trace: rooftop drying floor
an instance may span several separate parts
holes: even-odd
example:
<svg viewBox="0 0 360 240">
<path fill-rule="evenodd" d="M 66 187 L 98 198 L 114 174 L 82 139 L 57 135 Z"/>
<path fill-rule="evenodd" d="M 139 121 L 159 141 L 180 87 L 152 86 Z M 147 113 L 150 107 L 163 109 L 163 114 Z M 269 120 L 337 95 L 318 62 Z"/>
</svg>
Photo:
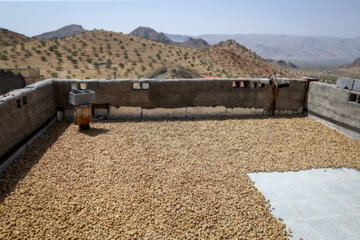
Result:
<svg viewBox="0 0 360 240">
<path fill-rule="evenodd" d="M 253 184 L 247 173 L 298 170 L 316 168 L 334 168 L 345 167 L 360 170 L 360 142 L 347 137 L 309 118 L 269 118 L 265 119 L 197 120 L 189 121 L 138 121 L 93 123 L 89 132 L 79 132 L 78 126 L 61 122 L 52 127 L 45 136 L 34 143 L 0 178 L 0 239 L 27 238 L 49 239 L 54 238 L 106 239 L 111 238 L 169 239 L 196 238 L 258 238 L 277 239 L 286 238 L 285 225 L 271 214 L 269 204 Z"/>
</svg>

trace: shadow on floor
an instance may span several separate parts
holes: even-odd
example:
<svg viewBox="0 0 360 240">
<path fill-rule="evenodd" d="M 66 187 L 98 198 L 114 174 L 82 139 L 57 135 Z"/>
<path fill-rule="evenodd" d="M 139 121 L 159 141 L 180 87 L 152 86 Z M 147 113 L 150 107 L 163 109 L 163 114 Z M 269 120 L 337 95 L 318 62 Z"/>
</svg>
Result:
<svg viewBox="0 0 360 240">
<path fill-rule="evenodd" d="M 100 128 L 96 128 L 90 127 L 89 129 L 83 130 L 79 128 L 79 130 L 78 131 L 83 134 L 85 134 L 92 137 L 95 137 L 99 135 L 104 134 L 110 131 L 108 129 Z"/>
<path fill-rule="evenodd" d="M 38 139 L 32 144 L 30 148 L 23 152 L 17 160 L 8 168 L 4 172 L 0 174 L 0 203 L 13 191 L 16 186 L 28 173 L 31 169 L 42 157 L 45 153 L 57 140 L 62 133 L 68 128 L 70 124 L 64 121 L 57 123 L 53 126 L 48 129 L 46 133 L 42 138 Z"/>
</svg>

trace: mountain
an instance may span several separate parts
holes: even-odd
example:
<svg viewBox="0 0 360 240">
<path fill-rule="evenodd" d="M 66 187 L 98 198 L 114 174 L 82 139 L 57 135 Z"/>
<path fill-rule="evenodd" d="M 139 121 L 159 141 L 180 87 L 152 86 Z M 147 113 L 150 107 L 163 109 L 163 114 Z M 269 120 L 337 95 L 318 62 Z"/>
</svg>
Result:
<svg viewBox="0 0 360 240">
<path fill-rule="evenodd" d="M 10 46 L 23 43 L 30 41 L 31 41 L 31 38 L 26 36 L 9 30 L 4 28 L 0 28 L 0 47 Z"/>
<path fill-rule="evenodd" d="M 192 70 L 201 75 L 216 77 L 250 77 L 253 73 L 254 77 L 267 77 L 275 71 L 286 77 L 298 77 L 294 73 L 269 62 L 234 41 L 226 41 L 210 47 L 198 48 L 186 48 L 174 45 L 162 43 L 115 32 L 100 30 L 94 30 L 54 40 L 38 40 L 34 39 L 21 45 L 2 47 L 2 52 L 8 52 L 7 57 L 0 60 L 0 68 L 25 68 L 29 66 L 40 68 L 40 74 L 45 78 L 76 78 L 80 79 L 91 78 L 99 79 L 112 78 L 115 71 L 118 78 L 141 78 L 153 71 L 164 66 L 173 66 L 178 65 L 187 70 Z M 13 48 L 20 54 L 12 54 Z"/>
<path fill-rule="evenodd" d="M 153 29 L 148 27 L 143 27 L 141 26 L 129 33 L 129 35 L 147 39 L 150 40 L 159 42 L 167 44 L 173 43 L 172 42 L 165 34 L 161 32 L 159 33 Z"/>
<path fill-rule="evenodd" d="M 306 63 L 330 63 L 333 65 L 340 65 L 347 64 L 360 55 L 360 37 L 354 38 L 324 37 L 326 36 L 301 36 L 285 35 L 263 34 L 208 34 L 191 36 L 187 35 L 182 35 L 166 34 L 166 36 L 172 40 L 183 38 L 184 39 L 191 37 L 198 37 L 202 38 L 210 44 L 215 44 L 218 42 L 233 39 L 248 48 L 265 58 L 279 60 L 291 61 L 299 64 Z"/>
<path fill-rule="evenodd" d="M 180 42 L 170 40 L 164 33 L 160 32 L 160 33 L 151 28 L 147 27 L 143 27 L 141 26 L 129 33 L 129 35 L 147 39 L 150 40 L 160 42 L 166 44 L 170 44 L 178 46 L 186 47 L 191 48 L 195 48 L 206 47 L 210 45 L 204 40 L 200 38 L 196 39 L 192 38 L 187 38 L 186 41 Z"/>
<path fill-rule="evenodd" d="M 285 61 L 284 60 L 280 60 L 276 61 L 277 60 L 272 60 L 270 59 L 269 61 L 274 63 L 280 66 L 281 67 L 293 69 L 297 69 L 297 67 L 294 63 Z"/>
<path fill-rule="evenodd" d="M 74 34 L 76 34 L 81 33 L 86 31 L 81 25 L 71 24 L 73 25 L 68 25 L 61 28 L 57 30 L 43 33 L 39 35 L 34 36 L 35 38 L 39 40 L 50 39 L 62 38 L 63 37 L 71 36 Z"/>
<path fill-rule="evenodd" d="M 197 48 L 206 47 L 210 46 L 206 41 L 201 38 L 199 38 L 195 39 L 190 37 L 189 39 L 183 42 L 173 42 L 173 44 L 180 46 L 191 48 Z"/>
</svg>

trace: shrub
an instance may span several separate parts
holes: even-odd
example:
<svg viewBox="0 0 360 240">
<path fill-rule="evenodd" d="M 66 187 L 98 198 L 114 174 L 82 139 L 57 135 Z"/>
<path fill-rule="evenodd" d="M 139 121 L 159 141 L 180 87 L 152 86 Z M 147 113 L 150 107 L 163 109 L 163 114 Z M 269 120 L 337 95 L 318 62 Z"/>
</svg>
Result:
<svg viewBox="0 0 360 240">
<path fill-rule="evenodd" d="M 119 63 L 118 65 L 120 68 L 124 68 L 124 64 L 123 63 Z"/>
<path fill-rule="evenodd" d="M 111 65 L 112 63 L 110 59 L 108 59 L 106 63 L 106 66 L 109 70 L 111 67 Z"/>
<path fill-rule="evenodd" d="M 58 50 L 53 51 L 55 52 L 55 54 L 58 58 L 63 56 L 62 55 Z"/>
<path fill-rule="evenodd" d="M 59 75 L 55 72 L 53 72 L 52 71 L 51 76 L 57 78 L 58 76 Z"/>
<path fill-rule="evenodd" d="M 8 59 L 7 55 L 1 55 L 0 58 L 2 60 L 8 60 Z"/>
<path fill-rule="evenodd" d="M 44 56 L 42 56 L 41 59 L 41 61 L 46 62 L 47 60 L 48 59 Z"/>
</svg>

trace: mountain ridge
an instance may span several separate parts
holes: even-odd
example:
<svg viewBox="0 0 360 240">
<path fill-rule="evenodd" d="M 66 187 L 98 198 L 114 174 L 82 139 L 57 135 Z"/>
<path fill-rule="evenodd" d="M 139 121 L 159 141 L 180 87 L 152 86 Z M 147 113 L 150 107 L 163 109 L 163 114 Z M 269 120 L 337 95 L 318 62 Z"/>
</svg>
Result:
<svg viewBox="0 0 360 240">
<path fill-rule="evenodd" d="M 233 39 L 255 52 L 264 58 L 277 60 L 294 61 L 306 61 L 310 62 L 315 61 L 338 61 L 340 65 L 350 63 L 354 59 L 360 55 L 360 37 L 348 38 L 317 36 L 309 36 L 278 34 L 211 34 L 191 35 L 169 34 L 165 33 L 166 36 L 172 40 L 181 39 L 185 39 L 191 37 L 201 37 L 211 45 L 224 40 Z"/>
<path fill-rule="evenodd" d="M 198 48 L 210 46 L 204 39 L 200 38 L 189 38 L 185 41 L 181 42 L 173 41 L 167 37 L 164 33 L 155 31 L 154 29 L 147 27 L 140 26 L 137 28 L 128 34 L 129 35 L 147 39 L 150 40 L 160 42 L 166 44 L 170 44 L 178 46 L 186 47 L 191 48 Z"/>
<path fill-rule="evenodd" d="M 80 25 L 74 24 L 70 24 L 56 30 L 47 32 L 38 35 L 32 36 L 35 38 L 39 40 L 55 39 L 64 37 L 71 36 L 74 34 L 76 34 L 87 31 Z"/>
</svg>

